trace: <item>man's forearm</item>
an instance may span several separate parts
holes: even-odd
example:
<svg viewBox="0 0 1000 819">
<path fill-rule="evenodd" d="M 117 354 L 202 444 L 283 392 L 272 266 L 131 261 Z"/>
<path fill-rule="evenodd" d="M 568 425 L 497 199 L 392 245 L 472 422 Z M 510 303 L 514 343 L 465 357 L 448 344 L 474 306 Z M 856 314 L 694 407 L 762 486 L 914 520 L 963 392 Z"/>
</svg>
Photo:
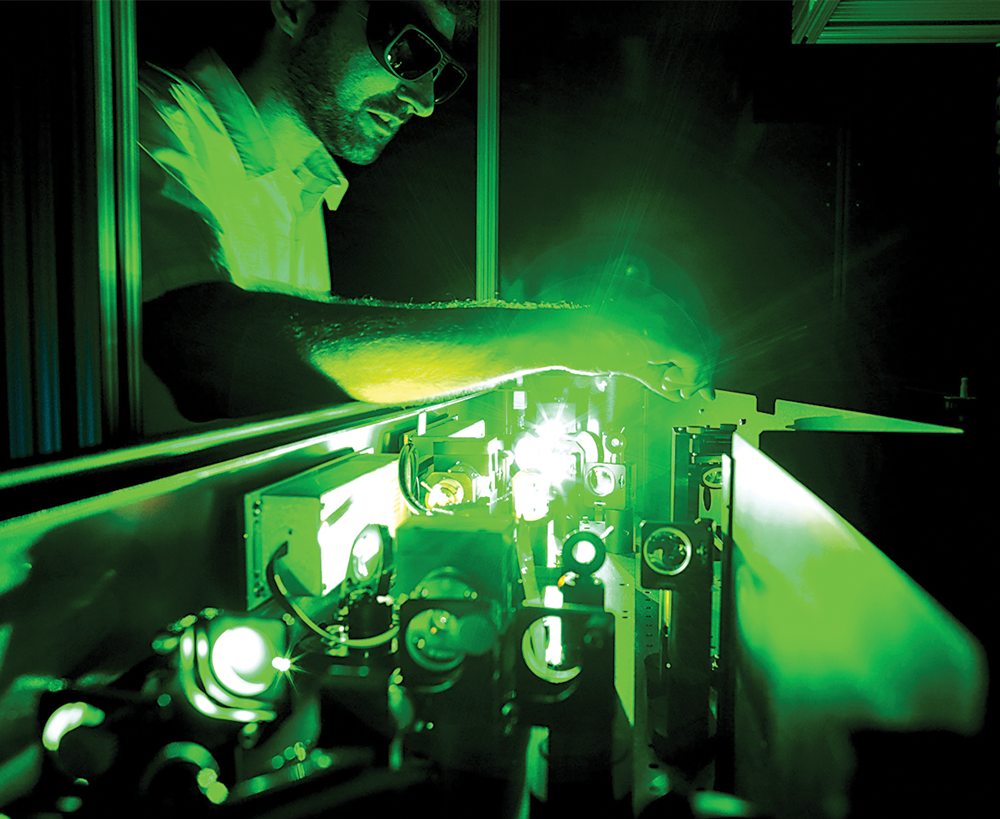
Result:
<svg viewBox="0 0 1000 819">
<path fill-rule="evenodd" d="M 298 315 L 302 353 L 316 369 L 328 376 L 353 398 L 374 403 L 417 403 L 496 385 L 515 376 L 555 368 L 585 371 L 596 362 L 588 362 L 578 338 L 570 338 L 574 323 L 567 318 L 579 309 L 568 305 L 510 305 L 497 302 L 410 306 L 375 303 L 342 302 L 333 304 L 303 305 Z"/>
<path fill-rule="evenodd" d="M 144 310 L 144 346 L 146 359 L 171 390 L 183 414 L 194 420 L 300 410 L 354 399 L 376 403 L 412 404 L 492 386 L 520 374 L 556 368 L 598 372 L 598 355 L 584 348 L 579 310 L 568 306 L 524 307 L 464 303 L 436 306 L 417 306 L 351 301 L 313 302 L 282 294 L 247 292 L 227 283 L 194 285 L 167 294 L 147 304 Z"/>
</svg>

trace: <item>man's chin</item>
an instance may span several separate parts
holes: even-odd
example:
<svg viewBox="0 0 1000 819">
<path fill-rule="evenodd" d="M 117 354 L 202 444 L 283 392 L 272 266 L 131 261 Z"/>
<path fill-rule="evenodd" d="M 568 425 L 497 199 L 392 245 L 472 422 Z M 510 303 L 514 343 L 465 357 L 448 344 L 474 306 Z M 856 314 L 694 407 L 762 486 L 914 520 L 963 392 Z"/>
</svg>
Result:
<svg viewBox="0 0 1000 819">
<path fill-rule="evenodd" d="M 358 166 L 364 166 L 372 164 L 378 159 L 381 154 L 381 150 L 373 152 L 344 152 L 338 153 L 331 151 L 332 155 L 339 159 Z"/>
<path fill-rule="evenodd" d="M 388 142 L 380 144 L 366 143 L 360 144 L 354 144 L 347 146 L 340 145 L 335 147 L 327 146 L 332 155 L 355 165 L 368 165 L 374 163 L 380 156 Z"/>
</svg>

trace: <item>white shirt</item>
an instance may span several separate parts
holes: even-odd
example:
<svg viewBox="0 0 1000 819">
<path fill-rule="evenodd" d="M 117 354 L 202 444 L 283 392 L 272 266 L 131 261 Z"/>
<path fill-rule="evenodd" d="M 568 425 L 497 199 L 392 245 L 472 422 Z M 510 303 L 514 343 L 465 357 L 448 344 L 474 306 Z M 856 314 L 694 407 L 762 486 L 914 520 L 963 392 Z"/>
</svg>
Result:
<svg viewBox="0 0 1000 819">
<path fill-rule="evenodd" d="M 336 210 L 349 184 L 321 142 L 298 168 L 282 162 L 256 108 L 230 70 L 213 51 L 198 55 L 179 76 L 151 66 L 141 70 L 139 82 L 139 138 L 143 301 L 149 301 L 183 286 L 215 281 L 231 281 L 244 290 L 281 292 L 320 302 L 331 298 L 331 282 L 321 202 Z M 181 417 L 167 388 L 146 363 L 142 372 L 143 427 L 146 435 L 196 430 L 201 426 Z"/>
<path fill-rule="evenodd" d="M 211 50 L 198 56 L 180 76 L 151 66 L 140 74 L 139 144 L 145 156 L 141 158 L 141 191 L 143 223 L 143 298 L 147 301 L 182 286 L 210 281 L 231 281 L 245 290 L 282 292 L 316 300 L 329 299 L 331 284 L 321 201 L 336 210 L 347 190 L 348 181 L 318 139 L 314 150 L 298 168 L 283 163 L 256 109 L 232 73 Z"/>
</svg>

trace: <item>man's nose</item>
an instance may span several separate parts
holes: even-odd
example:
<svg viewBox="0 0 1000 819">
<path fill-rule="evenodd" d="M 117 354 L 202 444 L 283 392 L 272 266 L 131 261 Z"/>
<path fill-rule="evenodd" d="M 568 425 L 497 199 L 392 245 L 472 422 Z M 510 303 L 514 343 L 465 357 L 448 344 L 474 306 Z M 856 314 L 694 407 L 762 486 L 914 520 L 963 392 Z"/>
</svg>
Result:
<svg viewBox="0 0 1000 819">
<path fill-rule="evenodd" d="M 434 112 L 434 99 L 433 80 L 429 74 L 420 79 L 410 82 L 404 82 L 399 85 L 396 94 L 398 98 L 409 106 L 415 116 L 428 117 Z"/>
</svg>

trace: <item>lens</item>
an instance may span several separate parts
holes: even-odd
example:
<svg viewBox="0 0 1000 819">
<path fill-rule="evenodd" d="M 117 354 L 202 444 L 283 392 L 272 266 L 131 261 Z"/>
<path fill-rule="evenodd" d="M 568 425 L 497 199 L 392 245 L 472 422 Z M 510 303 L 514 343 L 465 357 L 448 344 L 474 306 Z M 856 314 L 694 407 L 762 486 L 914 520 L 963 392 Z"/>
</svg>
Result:
<svg viewBox="0 0 1000 819">
<path fill-rule="evenodd" d="M 574 560 L 581 564 L 588 564 L 596 558 L 597 552 L 592 542 L 588 541 L 581 541 L 573 547 L 572 553 Z"/>
<path fill-rule="evenodd" d="M 418 30 L 410 28 L 394 41 L 386 51 L 386 62 L 399 77 L 406 80 L 417 80 L 436 67 L 443 57 L 436 44 Z"/>
<path fill-rule="evenodd" d="M 566 662 L 565 649 L 562 640 L 562 618 L 555 616 L 548 616 L 534 621 L 525 631 L 522 637 L 522 655 L 529 670 L 536 676 L 549 683 L 559 685 L 570 681 L 580 674 L 581 668 L 578 664 L 574 666 Z"/>
<path fill-rule="evenodd" d="M 434 82 L 435 103 L 442 103 L 454 95 L 462 85 L 466 76 L 465 72 L 452 62 L 444 65 Z"/>
<path fill-rule="evenodd" d="M 377 575 L 381 573 L 383 559 L 389 537 L 387 528 L 376 524 L 369 524 L 359 533 L 353 544 L 348 566 L 348 578 L 356 584 L 362 584 L 370 580 L 377 579 Z"/>
<path fill-rule="evenodd" d="M 276 673 L 272 661 L 277 653 L 263 634 L 245 625 L 228 629 L 217 637 L 212 648 L 212 667 L 220 683 L 238 696 L 253 696 L 261 694 L 271 685 Z"/>
<path fill-rule="evenodd" d="M 693 551 L 693 546 L 688 536 L 683 532 L 672 527 L 663 527 L 655 531 L 643 545 L 643 555 L 648 565 L 657 573 L 668 576 L 675 576 L 681 573 L 690 563 Z"/>
<path fill-rule="evenodd" d="M 599 464 L 592 467 L 587 474 L 586 483 L 591 492 L 599 497 L 605 497 L 611 494 L 616 488 L 616 480 L 614 472 L 608 467 L 604 465 Z"/>
<path fill-rule="evenodd" d="M 434 41 L 417 29 L 409 28 L 392 41 L 385 51 L 385 62 L 392 72 L 402 79 L 414 82 L 432 71 L 437 71 L 433 78 L 435 103 L 443 102 L 452 96 L 464 82 L 466 75 L 465 70 L 451 62 L 447 62 L 443 53 Z"/>
<path fill-rule="evenodd" d="M 606 556 L 606 550 L 600 537 L 594 531 L 578 531 L 568 536 L 564 542 L 561 551 L 564 568 L 582 575 L 590 575 L 597 571 L 604 564 Z"/>
<path fill-rule="evenodd" d="M 461 625 L 459 619 L 447 610 L 427 609 L 414 616 L 406 628 L 406 645 L 412 658 L 422 667 L 435 671 L 446 671 L 456 668 L 465 657 L 465 653 L 461 650 L 459 636 Z"/>
</svg>

